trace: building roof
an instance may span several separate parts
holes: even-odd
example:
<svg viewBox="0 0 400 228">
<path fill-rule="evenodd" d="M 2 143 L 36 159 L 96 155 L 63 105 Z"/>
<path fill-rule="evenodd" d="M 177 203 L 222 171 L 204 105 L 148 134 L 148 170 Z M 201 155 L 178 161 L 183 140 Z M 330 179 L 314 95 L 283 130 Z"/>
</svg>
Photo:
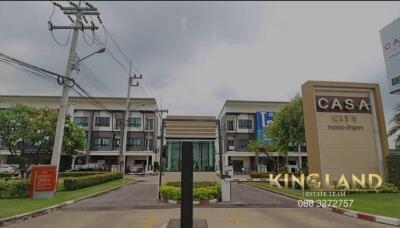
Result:
<svg viewBox="0 0 400 228">
<path fill-rule="evenodd" d="M 280 105 L 287 104 L 290 102 L 288 101 L 270 101 L 252 100 L 226 100 L 218 116 L 218 118 L 220 118 L 223 111 L 226 106 L 237 104 L 258 104 L 262 105 L 271 104 L 275 104 Z"/>
</svg>

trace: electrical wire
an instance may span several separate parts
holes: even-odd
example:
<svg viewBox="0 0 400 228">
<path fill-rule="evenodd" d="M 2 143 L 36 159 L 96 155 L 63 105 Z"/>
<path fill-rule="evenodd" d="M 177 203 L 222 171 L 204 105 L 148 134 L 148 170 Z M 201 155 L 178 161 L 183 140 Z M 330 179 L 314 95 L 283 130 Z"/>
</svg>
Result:
<svg viewBox="0 0 400 228">
<path fill-rule="evenodd" d="M 101 24 L 102 26 L 102 27 L 106 33 L 110 38 L 112 42 L 117 48 L 121 54 L 129 64 L 130 60 L 125 54 L 114 39 L 108 31 L 104 25 L 105 24 Z"/>
<path fill-rule="evenodd" d="M 0 53 L 0 62 L 4 63 L 24 72 L 28 73 L 33 76 L 43 79 L 54 84 L 58 84 L 58 78 L 64 76 L 39 67 L 35 66 Z M 71 89 L 83 97 L 95 106 L 99 108 L 99 110 L 104 111 L 110 114 L 109 109 L 103 104 L 90 95 L 90 93 L 86 90 L 78 83 L 74 81 L 73 85 L 78 88 L 71 87 Z"/>
<path fill-rule="evenodd" d="M 60 43 L 56 38 L 53 32 L 53 30 L 50 31 L 50 32 L 53 39 L 60 47 L 66 47 L 68 45 L 71 33 L 71 31 L 69 30 L 67 39 L 65 43 Z M 54 3 L 53 5 L 53 10 L 49 19 L 50 22 L 52 22 L 52 18 L 55 12 L 55 7 L 56 7 Z"/>
<path fill-rule="evenodd" d="M 95 42 L 94 39 L 94 31 L 92 31 L 92 41 L 93 42 L 89 43 L 86 38 L 86 33 L 84 30 L 82 33 L 83 38 L 85 42 L 88 46 L 93 46 L 94 42 Z"/>
<path fill-rule="evenodd" d="M 99 86 L 98 88 L 101 90 L 104 89 L 109 90 L 108 86 L 104 83 L 96 73 L 85 64 L 83 63 L 79 63 L 78 67 L 86 76 L 90 77 L 89 82 L 93 82 Z M 80 59 L 76 52 L 75 55 L 75 60 L 77 61 Z M 102 88 L 99 88 L 100 87 Z"/>
</svg>

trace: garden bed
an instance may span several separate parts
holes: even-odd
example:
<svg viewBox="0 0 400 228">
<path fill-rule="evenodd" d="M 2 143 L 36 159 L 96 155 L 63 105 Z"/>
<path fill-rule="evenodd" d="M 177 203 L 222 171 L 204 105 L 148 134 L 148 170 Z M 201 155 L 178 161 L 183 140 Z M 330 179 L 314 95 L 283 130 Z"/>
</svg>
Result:
<svg viewBox="0 0 400 228">
<path fill-rule="evenodd" d="M 202 204 L 201 201 L 211 203 L 220 199 L 221 193 L 220 184 L 217 182 L 193 182 L 193 202 L 199 201 L 198 204 Z M 172 182 L 160 186 L 160 194 L 163 201 L 174 203 L 179 203 L 181 199 L 181 188 L 179 182 Z"/>
</svg>

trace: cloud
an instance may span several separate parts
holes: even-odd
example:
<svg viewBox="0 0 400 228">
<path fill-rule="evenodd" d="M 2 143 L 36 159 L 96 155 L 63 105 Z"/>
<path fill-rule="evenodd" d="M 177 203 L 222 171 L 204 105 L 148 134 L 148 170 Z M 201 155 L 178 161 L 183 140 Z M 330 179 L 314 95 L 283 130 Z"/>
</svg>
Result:
<svg viewBox="0 0 400 228">
<path fill-rule="evenodd" d="M 106 27 L 128 58 L 132 58 L 136 73 L 142 73 L 144 78 L 141 82 L 145 91 L 135 87 L 133 96 L 155 96 L 160 103 L 162 97 L 164 108 L 168 108 L 171 114 L 191 114 L 218 115 L 225 99 L 288 100 L 298 92 L 302 84 L 308 80 L 352 81 L 380 83 L 386 120 L 394 113 L 392 108 L 398 99 L 397 95 L 388 94 L 385 70 L 379 35 L 379 30 L 399 16 L 400 4 L 396 2 L 304 2 L 300 4 L 293 2 L 108 2 L 95 2 Z M 69 48 L 56 45 L 46 26 L 53 8 L 49 2 L 3 2 L 0 8 L 0 25 L 6 32 L 2 33 L 0 48 L 4 52 L 28 62 L 64 74 Z M 80 73 L 76 79 L 95 96 L 126 96 L 127 74 L 108 54 L 99 54 L 85 60 L 85 64 L 90 67 L 110 90 L 104 90 Z M 60 94 L 59 87 L 0 65 L 0 92 L 10 94 Z M 96 45 L 87 44 L 80 34 L 77 53 L 82 57 L 98 49 Z M 109 38 L 106 45 L 123 64 L 128 67 L 128 63 Z M 57 25 L 69 24 L 69 20 L 57 9 L 51 20 Z M 68 31 L 56 31 L 55 35 L 60 42 L 67 39 Z M 101 29 L 97 33 L 104 41 L 105 31 Z"/>
</svg>

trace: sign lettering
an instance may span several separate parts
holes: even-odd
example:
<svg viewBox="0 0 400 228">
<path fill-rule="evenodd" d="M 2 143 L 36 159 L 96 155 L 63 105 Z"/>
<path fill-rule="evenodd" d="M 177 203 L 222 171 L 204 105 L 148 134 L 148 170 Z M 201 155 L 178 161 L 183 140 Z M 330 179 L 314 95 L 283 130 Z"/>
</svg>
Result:
<svg viewBox="0 0 400 228">
<path fill-rule="evenodd" d="M 347 113 L 371 113 L 371 105 L 368 97 L 354 97 L 334 96 L 315 96 L 316 102 L 316 106 L 317 112 L 326 112 Z"/>
</svg>

